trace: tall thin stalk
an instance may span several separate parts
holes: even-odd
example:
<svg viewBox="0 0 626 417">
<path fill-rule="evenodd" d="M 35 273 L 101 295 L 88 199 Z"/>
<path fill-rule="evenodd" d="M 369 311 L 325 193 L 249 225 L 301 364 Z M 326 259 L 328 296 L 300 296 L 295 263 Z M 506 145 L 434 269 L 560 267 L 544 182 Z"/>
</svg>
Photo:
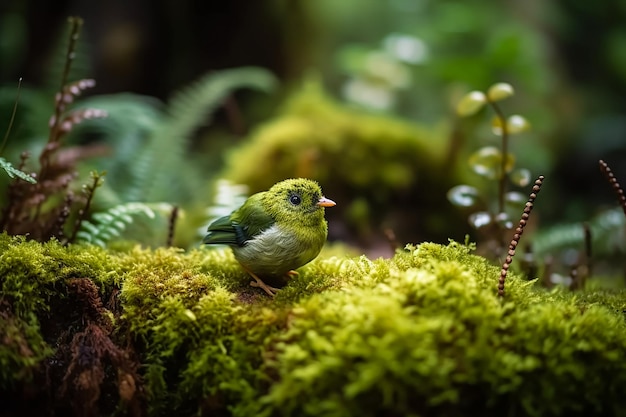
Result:
<svg viewBox="0 0 626 417">
<path fill-rule="evenodd" d="M 504 213 L 505 198 L 507 181 L 506 169 L 507 163 L 508 145 L 509 137 L 506 117 L 499 106 L 493 100 L 488 100 L 489 105 L 492 107 L 499 121 L 501 128 L 501 161 L 498 191 L 498 209 L 497 213 Z"/>
</svg>

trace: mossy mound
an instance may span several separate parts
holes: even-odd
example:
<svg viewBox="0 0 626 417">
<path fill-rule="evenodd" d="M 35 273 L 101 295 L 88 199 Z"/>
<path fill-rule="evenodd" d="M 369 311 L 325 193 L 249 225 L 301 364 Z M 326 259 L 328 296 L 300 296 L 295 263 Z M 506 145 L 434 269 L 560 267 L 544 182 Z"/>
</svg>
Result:
<svg viewBox="0 0 626 417">
<path fill-rule="evenodd" d="M 345 416 L 492 415 L 626 415 L 626 345 L 626 292 L 580 293 L 541 289 L 511 273 L 503 300 L 495 296 L 499 270 L 471 252 L 470 247 L 453 242 L 446 246 L 428 243 L 408 247 L 390 259 L 323 255 L 307 266 L 272 300 L 251 286 L 228 249 L 179 251 L 175 249 L 108 251 L 89 246 L 62 247 L 54 242 L 40 244 L 0 235 L 2 342 L 0 346 L 0 397 L 15 399 L 2 415 L 122 415 Z"/>
<path fill-rule="evenodd" d="M 352 189 L 370 196 L 375 188 L 380 193 L 393 193 L 425 180 L 420 174 L 426 174 L 445 162 L 450 128 L 443 124 L 436 126 L 426 126 L 408 122 L 390 116 L 357 110 L 335 101 L 315 82 L 309 82 L 296 92 L 286 103 L 277 117 L 260 126 L 245 143 L 235 149 L 229 157 L 224 176 L 232 181 L 250 185 L 253 192 L 267 189 L 282 179 L 297 176 L 317 179 L 323 183 Z"/>
</svg>

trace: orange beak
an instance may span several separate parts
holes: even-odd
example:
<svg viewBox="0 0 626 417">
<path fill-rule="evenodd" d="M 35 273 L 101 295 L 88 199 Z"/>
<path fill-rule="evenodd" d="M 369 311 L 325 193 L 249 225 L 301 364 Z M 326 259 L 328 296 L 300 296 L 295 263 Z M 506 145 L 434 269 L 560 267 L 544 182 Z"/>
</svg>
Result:
<svg viewBox="0 0 626 417">
<path fill-rule="evenodd" d="M 328 198 L 322 197 L 318 200 L 317 205 L 317 206 L 326 207 L 332 207 L 336 205 L 336 203 Z"/>
</svg>

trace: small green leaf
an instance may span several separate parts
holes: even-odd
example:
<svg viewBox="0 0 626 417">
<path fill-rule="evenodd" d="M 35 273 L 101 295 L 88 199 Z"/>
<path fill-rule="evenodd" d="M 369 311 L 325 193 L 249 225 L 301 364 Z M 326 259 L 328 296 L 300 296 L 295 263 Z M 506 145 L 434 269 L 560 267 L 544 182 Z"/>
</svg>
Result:
<svg viewBox="0 0 626 417">
<path fill-rule="evenodd" d="M 528 121 L 522 116 L 518 115 L 512 115 L 506 119 L 507 134 L 515 134 L 523 132 L 530 129 L 530 125 Z M 502 135 L 502 122 L 500 118 L 495 115 L 491 122 L 492 130 L 495 135 L 500 136 Z"/>
<path fill-rule="evenodd" d="M 505 83 L 498 83 L 493 85 L 488 89 L 487 96 L 490 102 L 494 102 L 502 100 L 514 95 L 514 90 L 511 84 Z"/>
<path fill-rule="evenodd" d="M 493 220 L 502 228 L 507 229 L 512 229 L 513 225 L 513 222 L 510 217 L 506 212 L 501 212 L 496 215 Z"/>
<path fill-rule="evenodd" d="M 468 162 L 473 171 L 482 176 L 491 179 L 499 179 L 501 176 L 502 156 L 501 151 L 497 148 L 492 146 L 488 146 L 482 148 L 470 155 Z M 513 169 L 515 162 L 514 156 L 508 152 L 506 160 L 505 172 L 508 173 Z"/>
<path fill-rule="evenodd" d="M 4 159 L 0 157 L 0 168 L 4 169 L 7 174 L 11 179 L 16 177 L 28 182 L 32 184 L 36 184 L 36 180 L 28 174 L 12 166 L 12 164 Z"/>
<path fill-rule="evenodd" d="M 497 136 L 501 136 L 502 134 L 502 119 L 496 115 L 492 118 L 491 123 L 492 132 Z"/>
<path fill-rule="evenodd" d="M 504 197 L 506 205 L 516 210 L 522 210 L 527 200 L 526 196 L 520 192 L 514 191 L 505 193 Z"/>
<path fill-rule="evenodd" d="M 507 120 L 507 129 L 510 134 L 514 134 L 519 133 L 526 131 L 530 129 L 530 125 L 528 121 L 524 117 L 520 115 L 511 115 Z"/>
<path fill-rule="evenodd" d="M 487 99 L 484 93 L 477 91 L 472 91 L 465 95 L 459 102 L 457 106 L 457 114 L 463 117 L 472 115 L 476 113 L 487 103 Z"/>
<path fill-rule="evenodd" d="M 476 229 L 479 229 L 483 227 L 487 226 L 493 222 L 493 219 L 490 213 L 483 211 L 477 212 L 471 214 L 468 218 L 469 224 Z"/>
<path fill-rule="evenodd" d="M 454 205 L 460 207 L 469 207 L 474 206 L 480 197 L 478 189 L 474 187 L 468 185 L 462 184 L 463 185 L 458 185 L 452 188 L 448 191 L 447 196 L 448 200 Z"/>
<path fill-rule="evenodd" d="M 523 187 L 527 186 L 531 180 L 531 174 L 529 170 L 525 168 L 520 168 L 512 171 L 509 177 L 512 183 L 518 186 Z"/>
</svg>

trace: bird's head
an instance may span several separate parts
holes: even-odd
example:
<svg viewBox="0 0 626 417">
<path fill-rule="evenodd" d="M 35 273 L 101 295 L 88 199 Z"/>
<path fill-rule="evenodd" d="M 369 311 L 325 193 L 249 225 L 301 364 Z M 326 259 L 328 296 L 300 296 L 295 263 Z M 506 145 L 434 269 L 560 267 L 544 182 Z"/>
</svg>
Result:
<svg viewBox="0 0 626 417">
<path fill-rule="evenodd" d="M 299 178 L 285 180 L 276 184 L 268 190 L 264 196 L 264 204 L 269 214 L 279 222 L 285 221 L 309 225 L 314 225 L 322 221 L 324 216 L 324 208 L 334 206 L 335 202 L 324 197 L 320 187 L 317 182 L 307 179 Z"/>
</svg>

